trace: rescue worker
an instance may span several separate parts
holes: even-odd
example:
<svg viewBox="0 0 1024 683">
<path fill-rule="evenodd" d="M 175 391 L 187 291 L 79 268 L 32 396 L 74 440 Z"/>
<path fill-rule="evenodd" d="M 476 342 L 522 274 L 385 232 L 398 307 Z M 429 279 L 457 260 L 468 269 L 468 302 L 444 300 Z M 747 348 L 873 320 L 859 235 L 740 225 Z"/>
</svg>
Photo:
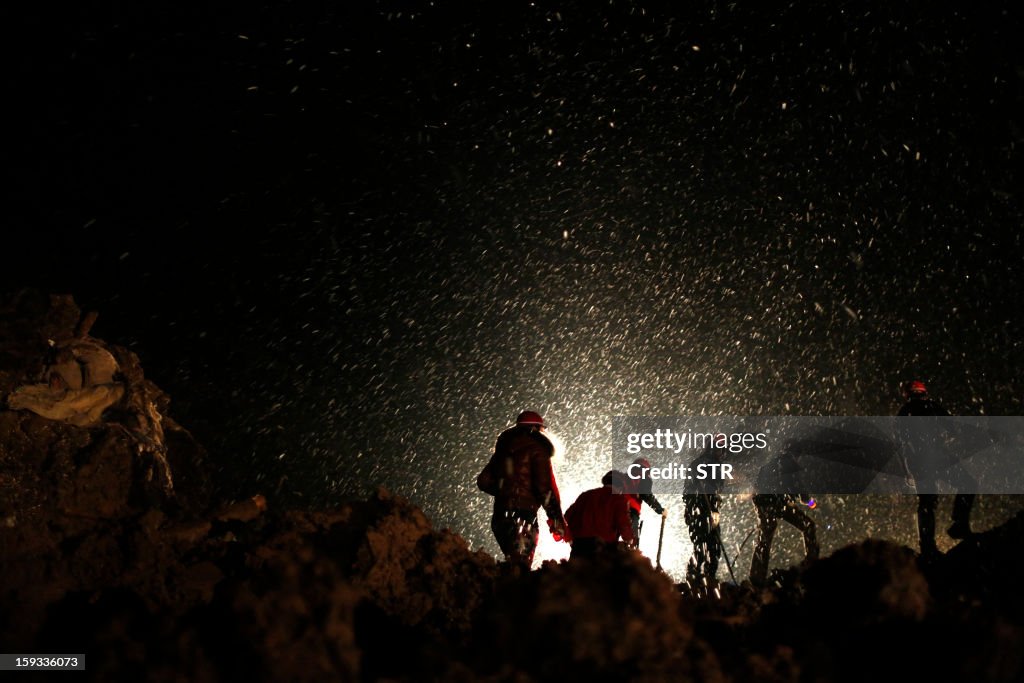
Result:
<svg viewBox="0 0 1024 683">
<path fill-rule="evenodd" d="M 625 479 L 625 490 L 634 537 L 638 545 L 640 534 L 640 522 L 642 503 L 646 504 L 663 517 L 667 517 L 667 511 L 659 502 L 652 492 L 652 479 L 650 475 L 651 464 L 646 458 L 638 457 L 632 464 L 640 467 L 630 466 L 628 475 Z"/>
<path fill-rule="evenodd" d="M 816 538 L 816 523 L 802 509 L 805 505 L 802 496 L 787 494 L 755 494 L 752 499 L 758 518 L 757 538 L 751 563 L 750 580 L 755 585 L 764 585 L 767 579 L 772 540 L 777 529 L 779 519 L 786 521 L 802 532 L 805 551 L 805 563 L 815 560 L 819 557 L 819 548 Z"/>
<path fill-rule="evenodd" d="M 718 562 L 721 555 L 721 547 L 719 521 L 721 497 L 718 493 L 701 493 L 699 494 L 684 494 L 684 520 L 687 525 L 691 542 L 693 546 L 693 555 L 687 565 L 687 580 L 692 584 L 703 583 L 707 584 L 716 581 Z"/>
<path fill-rule="evenodd" d="M 719 480 L 710 480 L 695 480 L 688 482 L 687 491 L 683 496 L 684 506 L 684 518 L 693 548 L 693 555 L 687 565 L 687 579 L 694 587 L 699 584 L 710 585 L 716 581 L 718 564 L 722 551 L 719 520 L 722 499 L 720 493 L 722 484 Z M 709 444 L 690 464 L 691 471 L 697 471 L 698 466 L 723 462 L 728 453 L 724 446 L 726 438 L 724 434 L 716 434 Z"/>
<path fill-rule="evenodd" d="M 622 472 L 610 471 L 601 479 L 602 487 L 584 491 L 566 511 L 565 518 L 572 541 L 571 558 L 592 557 L 610 549 L 616 548 L 620 538 L 629 546 L 635 546 L 627 499 L 622 493 L 625 476 Z"/>
<path fill-rule="evenodd" d="M 904 460 L 907 471 L 913 478 L 917 489 L 934 489 L 943 469 L 953 464 L 943 457 L 941 440 L 926 433 L 920 434 L 914 433 L 912 438 L 904 438 Z M 950 415 L 943 406 L 929 396 L 926 385 L 920 379 L 903 383 L 902 390 L 906 402 L 897 414 L 902 417 L 911 416 L 945 417 Z M 933 557 L 938 554 L 935 538 L 935 511 L 939 495 L 932 493 L 918 493 L 918 525 L 920 549 L 922 557 Z M 974 494 L 957 494 L 954 499 L 952 513 L 952 525 L 947 532 L 953 539 L 962 539 L 971 535 L 969 518 L 974 499 Z M 967 474 L 960 470 L 958 479 Z M 911 433 L 904 431 L 905 437 Z"/>
<path fill-rule="evenodd" d="M 552 535 L 557 538 L 566 536 L 566 527 L 562 512 L 558 489 L 551 463 L 555 448 L 544 433 L 544 419 L 535 411 L 524 411 L 517 417 L 516 425 L 499 434 L 492 457 L 477 478 L 478 488 L 495 497 L 491 528 L 508 563 L 527 569 L 531 567 L 539 536 L 537 510 L 543 506 L 548 516 Z"/>
</svg>

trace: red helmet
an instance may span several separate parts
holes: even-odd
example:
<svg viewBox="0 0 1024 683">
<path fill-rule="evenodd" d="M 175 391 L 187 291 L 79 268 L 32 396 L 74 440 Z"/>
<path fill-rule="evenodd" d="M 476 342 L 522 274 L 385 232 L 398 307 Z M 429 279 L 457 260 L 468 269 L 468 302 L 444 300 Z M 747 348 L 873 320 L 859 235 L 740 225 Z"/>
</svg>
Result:
<svg viewBox="0 0 1024 683">
<path fill-rule="evenodd" d="M 544 421 L 542 417 L 539 413 L 532 411 L 524 411 L 517 416 L 516 423 L 518 425 L 535 425 L 540 427 L 544 427 Z"/>
<path fill-rule="evenodd" d="M 905 393 L 909 395 L 918 394 L 928 394 L 925 383 L 919 380 L 914 380 L 905 384 L 904 389 Z"/>
<path fill-rule="evenodd" d="M 638 465 L 643 469 L 650 469 L 651 465 L 648 459 L 641 457 L 639 457 L 632 463 Z"/>
</svg>

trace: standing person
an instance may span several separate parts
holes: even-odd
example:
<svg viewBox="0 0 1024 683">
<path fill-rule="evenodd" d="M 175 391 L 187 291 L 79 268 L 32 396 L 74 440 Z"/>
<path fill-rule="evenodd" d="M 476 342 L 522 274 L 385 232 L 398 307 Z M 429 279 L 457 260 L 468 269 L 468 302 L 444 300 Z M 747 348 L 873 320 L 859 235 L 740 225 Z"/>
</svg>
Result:
<svg viewBox="0 0 1024 683">
<path fill-rule="evenodd" d="M 550 440 L 544 435 L 544 419 L 537 412 L 525 411 L 517 416 L 516 425 L 499 434 L 491 459 L 477 478 L 478 488 L 495 497 L 491 528 L 507 562 L 527 569 L 531 567 L 539 535 L 537 519 L 538 508 L 543 507 L 548 515 L 553 537 L 565 536 L 566 532 L 557 485 L 551 464 L 554 448 Z"/>
<path fill-rule="evenodd" d="M 951 464 L 943 457 L 941 444 L 938 439 L 924 441 L 916 438 L 906 440 L 904 454 L 907 472 L 914 478 L 916 488 L 934 488 L 943 468 Z M 930 397 L 926 385 L 919 379 L 902 384 L 902 390 L 906 401 L 897 416 L 945 417 L 950 415 L 941 404 Z M 922 557 L 933 557 L 938 554 L 935 538 L 935 511 L 939 495 L 932 493 L 918 493 L 918 525 L 920 549 Z M 974 494 L 957 494 L 954 499 L 952 514 L 952 525 L 947 532 L 953 539 L 962 539 L 971 535 L 969 519 L 974 499 Z"/>
<path fill-rule="evenodd" d="M 789 494 L 755 494 L 752 499 L 758 518 L 758 529 L 756 543 L 751 563 L 750 580 L 754 585 L 763 585 L 767 579 L 772 541 L 780 518 L 784 520 L 800 530 L 803 536 L 806 557 L 805 562 L 813 561 L 819 557 L 819 548 L 816 538 L 816 523 L 801 509 L 804 505 L 801 497 Z"/>
<path fill-rule="evenodd" d="M 693 546 L 693 555 L 687 565 L 687 579 L 691 584 L 706 583 L 713 583 L 716 579 L 718 564 L 721 553 L 719 518 L 721 495 L 716 493 L 684 494 L 684 520 L 687 525 L 691 542 Z"/>
<path fill-rule="evenodd" d="M 636 459 L 628 469 L 628 475 L 625 480 L 625 490 L 634 537 L 638 545 L 640 534 L 640 522 L 642 503 L 647 503 L 656 513 L 666 517 L 668 512 L 659 502 L 652 492 L 652 480 L 650 476 L 651 463 L 645 458 L 641 457 Z"/>
<path fill-rule="evenodd" d="M 720 493 L 722 482 L 713 480 L 696 480 L 688 483 L 687 490 L 683 497 L 684 503 L 684 518 L 693 548 L 693 555 L 687 565 L 687 580 L 694 586 L 702 584 L 706 586 L 713 584 L 717 579 L 717 569 L 722 550 L 719 522 L 720 509 L 722 500 Z M 726 449 L 715 444 L 726 444 L 725 435 L 717 433 L 706 448 L 690 464 L 691 471 L 696 471 L 700 465 L 723 462 L 727 454 Z"/>
<path fill-rule="evenodd" d="M 635 544 L 626 496 L 621 495 L 624 476 L 621 472 L 610 471 L 601 479 L 602 487 L 589 490 L 581 494 L 565 513 L 565 518 L 572 541 L 571 558 L 586 557 L 593 557 L 609 549 L 616 548 L 620 537 L 629 547 Z"/>
</svg>

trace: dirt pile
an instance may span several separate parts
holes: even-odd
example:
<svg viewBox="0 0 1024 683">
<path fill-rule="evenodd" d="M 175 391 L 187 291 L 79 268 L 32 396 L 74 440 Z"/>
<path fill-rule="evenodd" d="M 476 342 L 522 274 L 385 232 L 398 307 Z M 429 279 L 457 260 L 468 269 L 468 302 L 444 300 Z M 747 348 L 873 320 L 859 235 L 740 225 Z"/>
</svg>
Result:
<svg viewBox="0 0 1024 683">
<path fill-rule="evenodd" d="M 417 506 L 382 489 L 367 499 L 320 511 L 278 511 L 262 497 L 216 503 L 206 499 L 203 449 L 167 415 L 169 399 L 145 378 L 133 353 L 89 336 L 90 320 L 69 299 L 26 294 L 0 302 L 0 482 L 0 651 L 85 653 L 91 674 L 101 680 L 294 681 L 415 680 L 762 681 L 909 679 L 1015 681 L 1024 675 L 1024 606 L 1020 585 L 1024 517 L 968 540 L 934 563 L 923 565 L 909 549 L 871 539 L 843 549 L 805 569 L 776 572 L 771 589 L 722 585 L 708 597 L 694 598 L 636 553 L 612 553 L 591 561 L 550 563 L 523 575 L 498 563 L 448 530 L 437 531 Z M 12 407 L 8 398 L 27 385 L 31 390 Z"/>
<path fill-rule="evenodd" d="M 167 414 L 168 397 L 144 377 L 136 354 L 88 336 L 95 314 L 83 315 L 70 297 L 41 295 L 27 290 L 0 301 L 0 580 L 0 640 L 16 645 L 32 639 L 49 605 L 69 593 L 99 586 L 129 586 L 153 582 L 149 569 L 162 563 L 160 557 L 177 551 L 168 540 L 152 541 L 169 516 L 180 518 L 202 513 L 207 506 L 204 450 Z M 100 386 L 110 391 L 90 392 Z"/>
</svg>

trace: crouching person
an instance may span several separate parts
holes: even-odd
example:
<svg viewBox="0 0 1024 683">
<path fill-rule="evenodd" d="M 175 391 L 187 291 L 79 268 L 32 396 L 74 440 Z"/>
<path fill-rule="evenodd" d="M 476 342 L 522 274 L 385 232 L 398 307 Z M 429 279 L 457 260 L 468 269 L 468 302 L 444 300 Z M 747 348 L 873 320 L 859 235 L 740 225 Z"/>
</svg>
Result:
<svg viewBox="0 0 1024 683">
<path fill-rule="evenodd" d="M 636 542 L 630 518 L 627 497 L 623 492 L 624 476 L 621 472 L 609 471 L 602 479 L 602 487 L 589 490 L 582 493 L 566 512 L 565 516 L 572 539 L 572 549 L 570 558 L 593 557 L 609 549 L 614 549 L 621 538 L 629 547 L 634 547 Z"/>
</svg>

